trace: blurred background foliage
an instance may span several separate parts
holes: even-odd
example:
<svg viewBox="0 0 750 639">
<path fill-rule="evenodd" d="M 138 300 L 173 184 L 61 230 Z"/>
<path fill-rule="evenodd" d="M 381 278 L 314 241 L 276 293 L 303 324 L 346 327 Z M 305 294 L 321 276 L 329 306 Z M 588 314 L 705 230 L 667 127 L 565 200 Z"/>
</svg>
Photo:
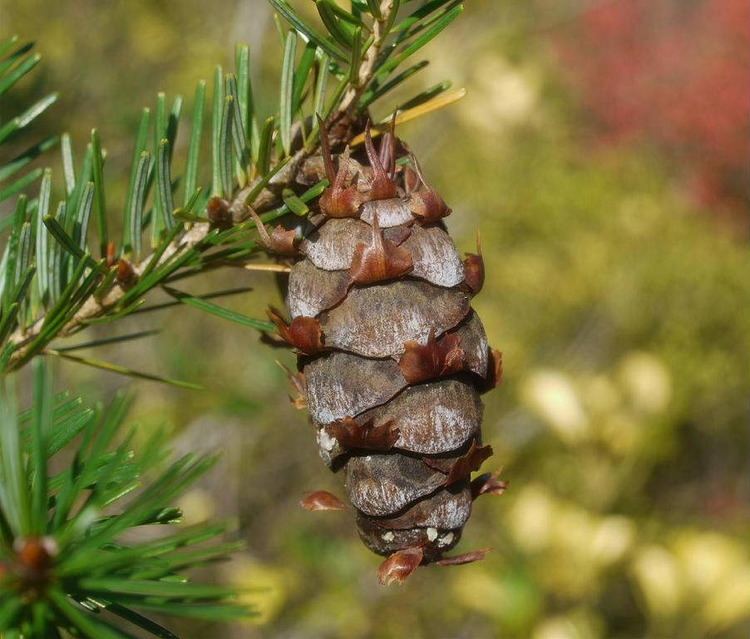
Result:
<svg viewBox="0 0 750 639">
<path fill-rule="evenodd" d="M 419 79 L 427 87 L 448 77 L 468 89 L 468 96 L 447 110 L 404 126 L 401 131 L 454 211 L 448 222 L 462 250 L 474 250 L 474 231 L 480 228 L 489 281 L 476 301 L 493 343 L 504 352 L 506 383 L 486 399 L 485 435 L 512 486 L 503 498 L 479 502 L 460 549 L 494 546 L 486 561 L 466 567 L 422 569 L 402 588 L 381 589 L 373 575 L 378 561 L 360 545 L 348 515 L 305 513 L 296 503 L 308 489 L 340 490 L 340 480 L 323 469 L 305 416 L 290 407 L 286 378 L 275 359 L 292 365 L 292 356 L 261 344 L 255 333 L 184 309 L 121 321 L 118 332 L 161 327 L 159 337 L 110 349 L 105 359 L 203 383 L 206 391 L 190 392 L 139 382 L 137 413 L 145 436 L 156 424 L 171 423 L 179 449 L 224 449 L 223 463 L 184 503 L 188 522 L 221 515 L 236 518 L 250 549 L 219 569 L 233 581 L 255 589 L 247 595 L 262 611 L 260 619 L 228 632 L 192 624 L 185 637 L 392 637 L 580 639 L 621 638 L 744 638 L 750 634 L 750 369 L 750 273 L 747 142 L 750 125 L 750 87 L 745 78 L 750 48 L 750 13 L 744 0 L 531 0 L 524 2 L 471 1 L 460 20 L 426 50 L 433 63 Z M 83 145 L 92 126 L 99 126 L 108 152 L 107 174 L 120 176 L 122 198 L 139 109 L 159 90 L 190 96 L 196 79 L 209 77 L 214 63 L 230 63 L 235 41 L 249 41 L 270 111 L 281 52 L 271 13 L 263 0 L 109 0 L 0 0 L 1 30 L 34 38 L 46 62 L 15 98 L 60 89 L 61 101 L 42 121 L 48 132 L 67 130 Z M 194 284 L 194 291 L 249 285 L 255 290 L 226 303 L 255 316 L 280 297 L 271 276 L 233 271 L 213 274 Z M 106 399 L 127 380 L 67 365 L 58 372 L 63 384 Z"/>
</svg>

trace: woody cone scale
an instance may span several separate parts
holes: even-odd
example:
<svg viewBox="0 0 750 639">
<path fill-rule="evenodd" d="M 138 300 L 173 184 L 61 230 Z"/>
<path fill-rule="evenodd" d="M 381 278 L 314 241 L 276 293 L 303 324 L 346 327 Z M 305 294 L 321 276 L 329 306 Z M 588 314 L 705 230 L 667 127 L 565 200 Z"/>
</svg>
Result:
<svg viewBox="0 0 750 639">
<path fill-rule="evenodd" d="M 479 396 L 501 381 L 501 354 L 489 347 L 483 324 L 471 307 L 471 300 L 482 288 L 484 269 L 480 251 L 461 259 L 443 221 L 452 212 L 435 190 L 428 185 L 415 158 L 391 130 L 375 143 L 366 127 L 364 151 L 332 154 L 324 133 L 321 156 L 307 160 L 308 174 L 317 168 L 330 180 L 309 217 L 313 228 L 296 248 L 300 258 L 290 270 L 286 299 L 289 321 L 273 310 L 271 315 L 283 339 L 298 351 L 297 389 L 302 390 L 317 436 L 320 455 L 330 468 L 344 476 L 348 499 L 355 511 L 359 536 L 371 550 L 386 557 L 379 570 L 380 583 L 400 583 L 420 565 L 466 563 L 483 558 L 486 548 L 454 556 L 445 555 L 458 543 L 477 496 L 502 493 L 506 484 L 494 474 L 470 477 L 493 452 L 481 439 L 482 403 Z M 332 494 L 317 490 L 300 502 L 309 510 L 340 510 L 346 506 Z"/>
</svg>

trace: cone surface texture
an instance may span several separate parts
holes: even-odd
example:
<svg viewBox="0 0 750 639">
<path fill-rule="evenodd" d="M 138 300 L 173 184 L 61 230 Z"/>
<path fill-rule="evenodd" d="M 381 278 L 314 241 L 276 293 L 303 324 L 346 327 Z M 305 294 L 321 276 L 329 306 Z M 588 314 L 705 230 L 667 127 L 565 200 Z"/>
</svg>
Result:
<svg viewBox="0 0 750 639">
<path fill-rule="evenodd" d="M 349 502 L 355 508 L 359 536 L 373 552 L 392 557 L 385 580 L 399 579 L 406 566 L 435 562 L 458 543 L 476 496 L 483 493 L 481 477 L 472 484 L 470 476 L 492 452 L 481 441 L 482 402 L 479 395 L 496 385 L 500 374 L 500 354 L 490 349 L 482 323 L 471 307 L 471 299 L 481 287 L 483 268 L 480 254 L 461 258 L 442 220 L 451 211 L 424 179 L 418 165 L 403 143 L 388 133 L 374 144 L 368 134 L 366 148 L 355 156 L 346 151 L 334 159 L 324 147 L 323 158 L 330 184 L 310 219 L 314 227 L 300 246 L 300 258 L 290 272 L 286 306 L 291 317 L 288 334 L 304 324 L 306 334 L 296 339 L 308 408 L 316 432 L 320 455 L 331 469 L 343 475 Z"/>
</svg>

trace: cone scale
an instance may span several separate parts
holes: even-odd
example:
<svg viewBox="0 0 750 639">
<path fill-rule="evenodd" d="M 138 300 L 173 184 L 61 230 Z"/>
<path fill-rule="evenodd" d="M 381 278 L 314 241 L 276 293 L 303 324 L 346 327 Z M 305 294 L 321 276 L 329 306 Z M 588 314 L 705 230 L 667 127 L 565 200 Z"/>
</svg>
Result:
<svg viewBox="0 0 750 639">
<path fill-rule="evenodd" d="M 478 494 L 501 494 L 506 484 L 488 474 L 471 481 L 471 475 L 493 452 L 481 442 L 482 403 L 479 395 L 495 386 L 501 374 L 500 353 L 489 348 L 483 325 L 471 307 L 471 298 L 480 290 L 484 272 L 480 254 L 461 259 L 442 221 L 451 211 L 424 179 L 416 159 L 392 132 L 384 134 L 377 149 L 367 128 L 364 153 L 352 157 L 347 149 L 334 159 L 323 134 L 322 159 L 330 185 L 320 197 L 310 219 L 315 228 L 299 246 L 300 258 L 290 271 L 286 302 L 291 321 L 287 325 L 276 315 L 282 337 L 299 351 L 298 365 L 321 456 L 331 469 L 343 475 L 348 501 L 355 508 L 358 533 L 369 549 L 387 557 L 378 572 L 382 583 L 401 582 L 420 565 L 465 563 L 483 557 L 485 550 L 452 557 L 445 556 L 458 542 Z M 319 491 L 301 502 L 309 510 L 339 510 L 320 505 L 341 502 Z"/>
</svg>

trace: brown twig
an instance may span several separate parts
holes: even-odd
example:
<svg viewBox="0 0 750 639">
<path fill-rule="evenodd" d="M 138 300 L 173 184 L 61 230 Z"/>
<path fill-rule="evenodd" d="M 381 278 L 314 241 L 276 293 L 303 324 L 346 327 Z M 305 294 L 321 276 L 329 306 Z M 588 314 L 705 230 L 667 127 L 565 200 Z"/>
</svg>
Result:
<svg viewBox="0 0 750 639">
<path fill-rule="evenodd" d="M 84 302 L 75 314 L 56 335 L 56 337 L 68 337 L 85 328 L 92 320 L 103 317 L 120 303 L 128 289 L 123 285 L 116 283 L 102 298 L 92 294 Z M 281 200 L 280 193 L 282 189 L 292 184 L 299 166 L 312 151 L 301 149 L 292 158 L 284 169 L 271 180 L 268 188 L 263 189 L 254 202 L 260 212 L 266 211 L 278 205 Z M 9 342 L 17 346 L 7 362 L 6 373 L 17 369 L 33 356 L 31 348 L 35 339 L 40 335 L 46 319 L 45 314 L 31 326 L 16 330 L 9 338 Z M 209 223 L 194 223 L 184 234 L 169 245 L 160 258 L 158 264 L 163 264 L 178 252 L 188 250 L 200 245 L 204 241 L 211 229 Z M 230 203 L 230 210 L 237 212 L 239 221 L 246 217 L 247 206 L 246 201 L 248 196 L 262 178 L 256 180 L 237 192 Z M 150 254 L 133 266 L 134 275 L 138 277 L 154 257 Z"/>
<path fill-rule="evenodd" d="M 389 20 L 393 7 L 393 0 L 382 0 L 380 6 L 381 19 L 375 20 L 373 27 L 373 41 L 364 56 L 357 76 L 358 80 L 356 85 L 349 88 L 344 95 L 338 109 L 338 113 L 351 113 L 358 103 L 374 74 L 375 64 L 384 42 L 384 29 Z"/>
</svg>

